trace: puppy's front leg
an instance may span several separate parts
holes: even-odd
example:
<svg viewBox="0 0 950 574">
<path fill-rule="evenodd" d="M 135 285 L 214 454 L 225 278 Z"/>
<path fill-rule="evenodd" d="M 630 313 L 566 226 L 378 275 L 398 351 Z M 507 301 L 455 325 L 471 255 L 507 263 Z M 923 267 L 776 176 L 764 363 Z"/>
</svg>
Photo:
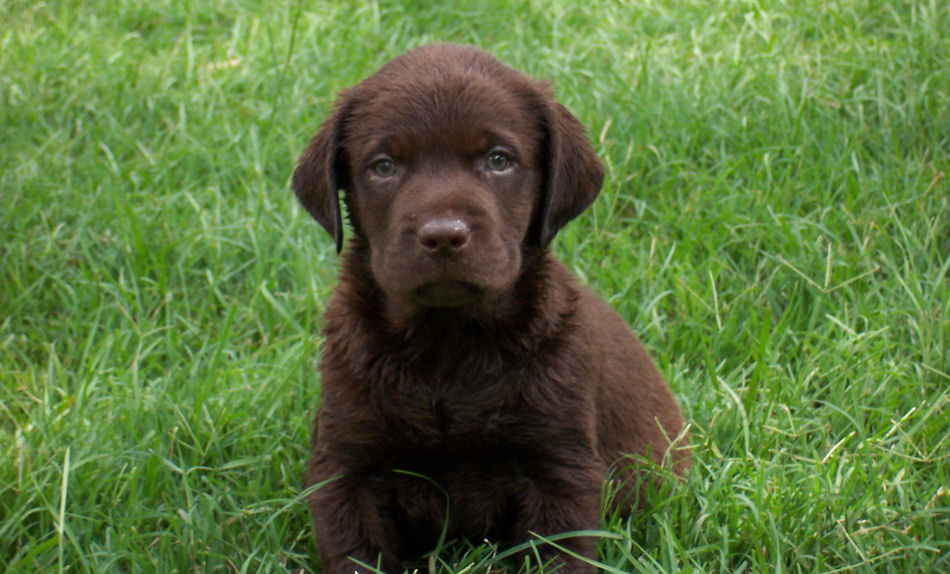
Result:
<svg viewBox="0 0 950 574">
<path fill-rule="evenodd" d="M 534 482 L 525 497 L 516 526 L 515 540 L 536 540 L 535 534 L 543 537 L 570 532 L 596 529 L 599 524 L 599 517 L 602 471 L 593 466 L 585 469 L 576 469 L 569 481 L 559 479 Z M 568 554 L 558 551 L 553 545 L 543 544 L 537 548 L 543 564 L 554 559 L 547 571 L 559 565 L 557 572 L 561 574 L 587 574 L 595 571 L 593 566 Z M 596 538 L 579 536 L 557 540 L 556 544 L 582 556 L 592 559 L 596 558 Z M 524 555 L 534 561 L 534 552 L 528 551 Z"/>
<path fill-rule="evenodd" d="M 334 477 L 339 477 L 323 485 L 309 496 L 309 501 L 315 536 L 323 561 L 323 571 L 327 574 L 350 574 L 368 572 L 354 560 L 375 567 L 380 566 L 382 571 L 392 573 L 400 571 L 400 542 L 392 517 L 385 513 L 389 497 L 385 482 L 378 478 L 338 473 L 334 475 L 332 466 L 311 463 L 309 477 L 312 484 Z"/>
</svg>

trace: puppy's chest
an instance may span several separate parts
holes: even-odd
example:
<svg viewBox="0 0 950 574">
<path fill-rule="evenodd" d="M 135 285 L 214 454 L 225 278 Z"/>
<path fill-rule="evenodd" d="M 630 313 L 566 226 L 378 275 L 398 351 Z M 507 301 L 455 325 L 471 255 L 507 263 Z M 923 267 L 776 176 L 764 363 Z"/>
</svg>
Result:
<svg viewBox="0 0 950 574">
<path fill-rule="evenodd" d="M 496 450 L 512 436 L 532 415 L 521 398 L 521 389 L 526 383 L 527 374 L 521 369 L 502 369 L 495 371 L 459 372 L 447 369 L 392 382 L 379 398 L 379 403 L 391 437 L 402 445 L 404 450 L 441 451 L 447 456 L 467 453 L 472 456 Z"/>
</svg>

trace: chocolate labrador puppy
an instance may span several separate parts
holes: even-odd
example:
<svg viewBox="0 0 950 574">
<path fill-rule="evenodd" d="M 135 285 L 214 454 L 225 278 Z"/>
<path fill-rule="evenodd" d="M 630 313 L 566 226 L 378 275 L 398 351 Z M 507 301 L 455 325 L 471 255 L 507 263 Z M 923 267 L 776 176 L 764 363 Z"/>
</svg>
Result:
<svg viewBox="0 0 950 574">
<path fill-rule="evenodd" d="M 321 363 L 322 402 L 313 426 L 306 485 L 323 484 L 308 497 L 314 529 L 326 573 L 366 571 L 359 561 L 392 573 L 434 548 L 441 536 L 515 544 L 541 536 L 597 528 L 605 471 L 619 459 L 628 485 L 615 500 L 627 511 L 638 497 L 636 456 L 686 470 L 689 452 L 671 445 L 685 434 L 680 408 L 645 350 L 620 317 L 580 283 L 549 253 L 548 245 L 558 230 L 592 203 L 602 186 L 603 168 L 578 121 L 552 97 L 548 88 L 474 47 L 440 44 L 417 49 L 395 58 L 370 77 L 344 92 L 297 164 L 292 184 L 299 201 L 342 247 L 341 189 L 354 234 L 343 257 L 340 279 L 325 312 Z M 593 572 L 587 563 L 544 545 L 540 555 L 559 564 L 563 573 Z M 597 541 L 580 535 L 560 542 L 581 556 L 594 557 Z"/>
</svg>

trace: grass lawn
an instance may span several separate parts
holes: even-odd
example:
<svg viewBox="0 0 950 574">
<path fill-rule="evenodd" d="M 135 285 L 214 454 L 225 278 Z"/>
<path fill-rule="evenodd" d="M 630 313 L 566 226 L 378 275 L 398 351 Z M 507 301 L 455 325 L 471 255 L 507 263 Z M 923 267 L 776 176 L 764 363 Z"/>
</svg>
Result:
<svg viewBox="0 0 950 574">
<path fill-rule="evenodd" d="M 688 479 L 630 522 L 604 516 L 600 560 L 611 572 L 950 572 L 950 2 L 898 0 L 661 2 L 516 0 L 463 5 L 417 2 L 132 1 L 48 2 L 5 0 L 0 7 L 0 572 L 319 572 L 300 486 L 310 419 L 318 402 L 319 318 L 338 265 L 331 240 L 297 205 L 288 183 L 294 162 L 337 92 L 405 49 L 438 39 L 479 44 L 510 64 L 553 82 L 557 96 L 585 123 L 608 172 L 597 204 L 556 238 L 554 251 L 623 315 L 651 349 L 691 421 L 696 460 Z M 431 559 L 439 572 L 498 572 L 500 549 L 474 543 L 446 547 Z"/>
</svg>

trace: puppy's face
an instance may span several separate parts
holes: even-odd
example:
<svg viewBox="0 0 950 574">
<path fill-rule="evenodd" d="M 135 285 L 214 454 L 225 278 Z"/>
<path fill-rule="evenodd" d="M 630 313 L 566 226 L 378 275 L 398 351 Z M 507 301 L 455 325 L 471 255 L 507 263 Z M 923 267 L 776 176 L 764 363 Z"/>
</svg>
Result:
<svg viewBox="0 0 950 574">
<path fill-rule="evenodd" d="M 294 175 L 294 188 L 303 205 L 340 241 L 340 224 L 336 190 L 342 188 L 355 233 L 368 244 L 370 273 L 388 299 L 406 308 L 487 306 L 505 294 L 519 277 L 524 250 L 544 247 L 559 227 L 586 207 L 596 195 L 602 181 L 602 168 L 574 117 L 550 98 L 546 88 L 475 48 L 437 44 L 402 55 L 359 84 L 343 93 L 332 115 L 307 149 Z"/>
<path fill-rule="evenodd" d="M 351 182 L 346 201 L 359 232 L 369 241 L 372 274 L 387 295 L 422 306 L 461 306 L 492 299 L 508 290 L 520 272 L 522 247 L 539 198 L 543 176 L 541 168 L 542 133 L 534 111 L 497 83 L 462 73 L 434 79 L 424 72 L 408 82 L 382 74 L 359 88 L 363 96 L 347 122 L 345 154 Z"/>
</svg>

